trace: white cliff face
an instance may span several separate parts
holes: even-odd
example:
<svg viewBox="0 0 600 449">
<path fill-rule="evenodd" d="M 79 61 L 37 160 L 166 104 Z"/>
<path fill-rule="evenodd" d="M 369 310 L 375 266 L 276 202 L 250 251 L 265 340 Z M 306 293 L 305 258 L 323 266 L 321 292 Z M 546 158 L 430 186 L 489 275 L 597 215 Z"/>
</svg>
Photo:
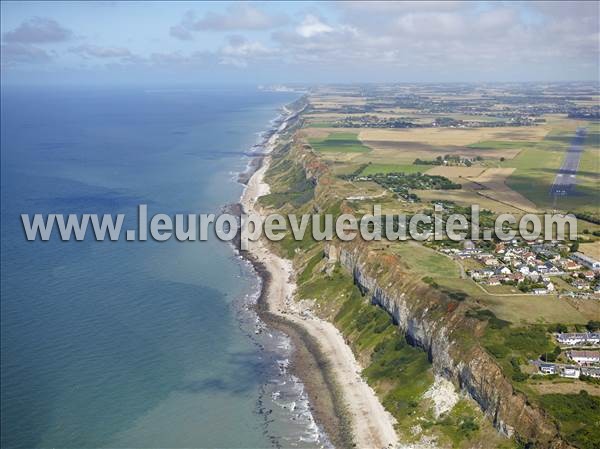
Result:
<svg viewBox="0 0 600 449">
<path fill-rule="evenodd" d="M 557 436 L 557 428 L 545 415 L 543 411 L 528 404 L 524 395 L 514 391 L 511 384 L 503 375 L 501 369 L 490 355 L 473 340 L 467 350 L 452 338 L 452 332 L 457 329 L 468 329 L 472 331 L 473 327 L 482 324 L 458 314 L 454 316 L 435 314 L 433 309 L 435 304 L 428 305 L 426 298 L 411 297 L 389 282 L 385 288 L 381 287 L 374 269 L 369 269 L 364 249 L 347 245 L 340 247 L 329 245 L 325 249 L 325 255 L 332 261 L 338 261 L 348 272 L 352 273 L 357 286 L 369 297 L 373 304 L 378 305 L 388 312 L 411 343 L 424 349 L 429 355 L 435 374 L 451 382 L 475 400 L 499 432 L 509 437 L 516 433 L 523 439 L 536 442 L 538 446 L 556 449 L 570 447 Z"/>
<path fill-rule="evenodd" d="M 453 384 L 449 380 L 436 374 L 434 384 L 424 393 L 423 398 L 430 399 L 433 403 L 434 416 L 438 418 L 442 415 L 452 410 L 460 398 Z"/>
</svg>

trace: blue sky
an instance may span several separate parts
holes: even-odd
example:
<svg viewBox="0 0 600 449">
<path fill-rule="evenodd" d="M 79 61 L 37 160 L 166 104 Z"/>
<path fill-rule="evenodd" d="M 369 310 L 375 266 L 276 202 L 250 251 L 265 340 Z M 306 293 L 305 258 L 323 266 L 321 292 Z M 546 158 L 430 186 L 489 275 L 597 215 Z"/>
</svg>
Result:
<svg viewBox="0 0 600 449">
<path fill-rule="evenodd" d="M 242 3 L 208 2 L 1 2 L 2 51 L 1 70 L 4 84 L 111 84 L 244 83 L 478 81 L 598 80 L 599 69 L 599 7 L 597 2 L 493 2 L 381 2 L 262 2 Z"/>
</svg>

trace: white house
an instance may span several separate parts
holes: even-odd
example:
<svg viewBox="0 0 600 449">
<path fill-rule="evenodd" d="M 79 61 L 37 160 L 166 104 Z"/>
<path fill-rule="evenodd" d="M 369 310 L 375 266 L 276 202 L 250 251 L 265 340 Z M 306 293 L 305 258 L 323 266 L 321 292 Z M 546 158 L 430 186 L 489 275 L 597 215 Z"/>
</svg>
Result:
<svg viewBox="0 0 600 449">
<path fill-rule="evenodd" d="M 564 366 L 563 368 L 562 366 L 561 374 L 560 372 L 561 377 L 571 378 L 575 378 L 576 379 L 580 377 L 580 372 L 581 374 L 580 368 L 576 366 Z"/>
<path fill-rule="evenodd" d="M 556 365 L 552 364 L 548 364 L 542 363 L 539 367 L 540 372 L 545 375 L 556 374 L 557 370 L 557 369 Z"/>
<path fill-rule="evenodd" d="M 499 272 L 499 274 L 510 274 L 511 272 L 511 271 L 508 267 L 504 266 L 498 270 Z"/>
<path fill-rule="evenodd" d="M 600 333 L 563 333 L 557 335 L 557 340 L 560 344 L 567 345 L 590 344 L 596 344 L 600 343 Z"/>
</svg>

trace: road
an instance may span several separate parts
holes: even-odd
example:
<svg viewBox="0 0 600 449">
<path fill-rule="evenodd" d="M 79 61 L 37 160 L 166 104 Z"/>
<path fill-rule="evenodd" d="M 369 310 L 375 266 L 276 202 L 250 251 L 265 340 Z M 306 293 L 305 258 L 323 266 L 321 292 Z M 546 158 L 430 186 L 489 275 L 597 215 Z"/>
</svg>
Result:
<svg viewBox="0 0 600 449">
<path fill-rule="evenodd" d="M 569 149 L 566 154 L 565 159 L 557 174 L 550 191 L 551 196 L 565 196 L 569 194 L 576 183 L 576 176 L 579 166 L 580 159 L 583 152 L 583 145 L 587 132 L 586 128 L 581 127 L 577 129 L 576 134 Z"/>
</svg>

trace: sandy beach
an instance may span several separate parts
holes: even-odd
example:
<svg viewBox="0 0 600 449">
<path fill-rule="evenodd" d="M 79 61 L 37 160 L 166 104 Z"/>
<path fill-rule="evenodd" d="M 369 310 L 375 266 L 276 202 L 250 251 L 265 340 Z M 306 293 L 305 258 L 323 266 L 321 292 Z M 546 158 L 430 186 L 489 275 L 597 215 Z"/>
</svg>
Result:
<svg viewBox="0 0 600 449">
<path fill-rule="evenodd" d="M 362 370 L 340 332 L 330 323 L 320 319 L 302 309 L 294 300 L 295 282 L 291 261 L 279 257 L 270 251 L 266 242 L 260 240 L 255 242 L 249 242 L 249 252 L 255 260 L 261 263 L 269 275 L 269 281 L 265 286 L 264 298 L 269 312 L 302 328 L 317 341 L 339 388 L 353 429 L 354 441 L 359 448 L 374 448 L 397 447 L 398 441 L 394 427 L 394 418 L 384 409 L 373 390 L 359 375 Z M 246 214 L 262 212 L 256 206 L 257 199 L 269 192 L 269 187 L 263 180 L 271 159 L 267 156 L 260 167 L 249 180 L 240 202 Z M 272 148 L 277 136 L 273 135 L 269 143 Z"/>
</svg>

